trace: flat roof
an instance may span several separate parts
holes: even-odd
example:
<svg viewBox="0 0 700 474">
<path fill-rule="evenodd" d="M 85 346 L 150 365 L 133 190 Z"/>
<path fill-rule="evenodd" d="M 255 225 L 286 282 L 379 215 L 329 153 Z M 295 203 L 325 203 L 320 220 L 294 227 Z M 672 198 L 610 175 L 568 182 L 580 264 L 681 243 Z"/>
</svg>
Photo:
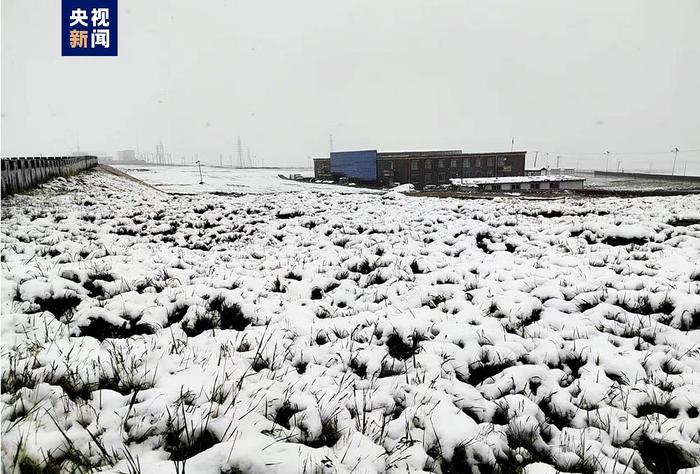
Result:
<svg viewBox="0 0 700 474">
<path fill-rule="evenodd" d="M 476 186 L 486 184 L 513 184 L 522 183 L 545 182 L 578 181 L 585 181 L 585 178 L 577 177 L 566 175 L 548 175 L 543 176 L 518 176 L 496 177 L 472 178 L 454 178 L 450 179 L 451 183 L 457 185 Z"/>
<path fill-rule="evenodd" d="M 379 157 L 389 157 L 394 158 L 410 156 L 414 157 L 417 156 L 447 156 L 458 155 L 462 154 L 462 150 L 458 149 L 442 149 L 440 150 L 416 150 L 380 151 L 377 153 Z"/>
<path fill-rule="evenodd" d="M 455 158 L 466 157 L 489 156 L 510 156 L 526 154 L 527 151 L 488 152 L 475 152 L 465 153 L 460 150 L 455 150 L 451 151 L 442 151 L 432 152 L 428 151 L 422 152 L 382 152 L 377 154 L 377 159 L 409 159 L 432 158 Z"/>
<path fill-rule="evenodd" d="M 394 159 L 412 159 L 429 158 L 452 157 L 496 156 L 500 156 L 521 155 L 527 153 L 527 151 L 482 152 L 475 152 L 465 153 L 461 150 L 411 150 L 407 151 L 377 151 L 377 159 L 381 160 Z M 332 153 L 340 153 L 364 151 L 375 151 L 373 150 L 350 150 L 348 151 L 342 151 Z M 329 160 L 330 157 L 313 158 L 314 161 L 321 160 Z"/>
</svg>

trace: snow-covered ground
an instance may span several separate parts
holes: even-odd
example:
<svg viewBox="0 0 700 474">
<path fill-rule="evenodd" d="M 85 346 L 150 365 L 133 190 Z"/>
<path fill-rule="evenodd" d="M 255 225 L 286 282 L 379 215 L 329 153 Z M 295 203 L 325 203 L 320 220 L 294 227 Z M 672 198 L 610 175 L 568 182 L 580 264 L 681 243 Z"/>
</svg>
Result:
<svg viewBox="0 0 700 474">
<path fill-rule="evenodd" d="M 65 181 L 60 179 L 31 194 L 2 199 L 2 460 L 6 470 L 97 468 L 111 472 L 266 473 L 483 472 L 671 472 L 700 465 L 700 196 L 539 202 L 504 199 L 466 201 L 385 195 L 314 192 L 233 196 L 168 196 L 113 176 L 92 172 Z"/>
<path fill-rule="evenodd" d="M 696 190 L 700 189 L 700 183 L 689 181 L 680 181 L 658 180 L 624 177 L 608 176 L 610 177 L 598 176 L 588 173 L 581 173 L 575 175 L 586 179 L 584 184 L 586 188 L 603 189 L 614 191 L 647 191 Z"/>
<path fill-rule="evenodd" d="M 151 185 L 170 193 L 193 194 L 210 192 L 260 194 L 312 190 L 322 191 L 326 190 L 343 193 L 376 192 L 368 189 L 345 186 L 298 182 L 282 179 L 278 175 L 300 174 L 306 176 L 313 176 L 313 169 L 237 169 L 202 166 L 202 175 L 204 184 L 200 185 L 199 169 L 195 166 L 155 166 L 117 165 L 115 167 Z"/>
</svg>

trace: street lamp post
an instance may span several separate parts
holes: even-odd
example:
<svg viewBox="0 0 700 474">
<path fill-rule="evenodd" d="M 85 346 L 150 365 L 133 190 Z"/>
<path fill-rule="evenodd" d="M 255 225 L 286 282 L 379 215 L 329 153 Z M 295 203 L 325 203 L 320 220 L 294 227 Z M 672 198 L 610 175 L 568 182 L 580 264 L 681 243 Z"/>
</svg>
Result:
<svg viewBox="0 0 700 474">
<path fill-rule="evenodd" d="M 204 184 L 202 174 L 201 168 L 201 164 L 199 160 L 195 162 L 198 166 L 199 168 L 200 180 L 199 184 Z"/>
<path fill-rule="evenodd" d="M 672 151 L 674 152 L 674 158 L 672 171 L 671 175 L 673 176 L 675 172 L 676 161 L 679 150 L 677 147 L 676 147 L 671 150 Z"/>
</svg>

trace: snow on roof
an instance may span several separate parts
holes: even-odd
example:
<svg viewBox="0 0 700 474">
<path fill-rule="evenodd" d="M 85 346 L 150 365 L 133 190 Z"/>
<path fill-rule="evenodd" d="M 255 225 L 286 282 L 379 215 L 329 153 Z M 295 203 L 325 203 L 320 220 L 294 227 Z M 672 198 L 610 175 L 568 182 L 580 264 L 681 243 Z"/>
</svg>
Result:
<svg viewBox="0 0 700 474">
<path fill-rule="evenodd" d="M 474 178 L 454 178 L 450 180 L 453 185 L 473 185 L 496 184 L 530 183 L 534 182 L 555 181 L 559 182 L 564 181 L 584 181 L 584 178 L 566 175 L 547 175 L 543 176 L 518 176 L 496 177 Z"/>
</svg>

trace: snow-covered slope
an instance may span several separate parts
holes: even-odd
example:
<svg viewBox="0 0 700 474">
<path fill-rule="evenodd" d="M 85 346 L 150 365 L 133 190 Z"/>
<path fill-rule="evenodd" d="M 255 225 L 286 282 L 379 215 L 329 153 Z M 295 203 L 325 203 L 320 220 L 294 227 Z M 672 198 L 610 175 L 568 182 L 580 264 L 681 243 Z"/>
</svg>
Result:
<svg viewBox="0 0 700 474">
<path fill-rule="evenodd" d="M 407 197 L 395 192 L 384 196 L 305 192 L 237 197 L 167 196 L 108 175 L 90 173 L 68 180 L 57 179 L 43 190 L 2 200 L 2 459 L 5 467 L 38 468 L 88 466 L 114 472 L 262 473 L 481 472 L 668 472 L 700 464 L 700 218 L 698 197 L 579 200 L 540 202 L 501 199 L 465 201 Z"/>
</svg>

